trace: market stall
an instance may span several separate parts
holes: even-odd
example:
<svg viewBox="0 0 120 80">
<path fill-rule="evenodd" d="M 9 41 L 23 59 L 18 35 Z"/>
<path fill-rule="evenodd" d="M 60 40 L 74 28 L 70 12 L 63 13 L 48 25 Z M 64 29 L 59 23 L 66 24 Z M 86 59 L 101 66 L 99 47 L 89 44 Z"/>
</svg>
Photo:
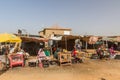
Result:
<svg viewBox="0 0 120 80">
<path fill-rule="evenodd" d="M 4 42 L 7 43 L 8 41 L 9 43 L 16 43 L 15 48 L 18 47 L 20 48 L 20 44 L 22 40 L 17 36 L 13 34 L 9 34 L 9 33 L 2 33 L 2 34 L 0 34 L 0 42 Z M 6 63 L 5 63 L 7 68 L 7 58 L 9 58 L 10 59 L 10 64 L 12 68 L 12 64 L 13 64 L 13 58 L 12 59 L 10 55 L 8 55 L 9 54 L 9 48 L 7 46 L 5 47 L 6 49 L 5 49 L 5 61 Z M 14 63 L 16 62 L 17 64 L 19 61 L 14 61 Z M 19 44 L 19 46 L 17 46 Z M 14 54 L 15 56 L 16 54 Z M 11 58 L 11 59 L 10 58 Z"/>
</svg>

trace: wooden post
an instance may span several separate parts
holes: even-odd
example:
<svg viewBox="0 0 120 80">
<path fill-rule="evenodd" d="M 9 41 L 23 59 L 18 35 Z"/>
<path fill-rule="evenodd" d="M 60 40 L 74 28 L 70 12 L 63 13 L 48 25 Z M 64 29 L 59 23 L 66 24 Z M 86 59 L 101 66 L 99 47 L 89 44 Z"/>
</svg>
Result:
<svg viewBox="0 0 120 80">
<path fill-rule="evenodd" d="M 108 41 L 106 39 L 106 47 L 108 50 Z"/>
<path fill-rule="evenodd" d="M 8 43 L 5 43 L 5 52 L 4 51 L 5 59 L 5 67 L 7 70 L 7 66 L 8 58 L 8 47 L 6 45 Z"/>
<path fill-rule="evenodd" d="M 87 52 L 87 47 L 88 45 L 86 40 L 86 48 L 85 48 Z"/>
<path fill-rule="evenodd" d="M 65 36 L 65 45 L 67 51 L 67 36 Z"/>
<path fill-rule="evenodd" d="M 85 42 L 86 40 L 85 48 L 86 52 L 87 50 L 87 45 L 88 47 L 87 40 L 87 36 L 85 34 Z"/>
<path fill-rule="evenodd" d="M 52 46 L 50 47 L 51 51 L 51 55 L 53 55 Z"/>
</svg>

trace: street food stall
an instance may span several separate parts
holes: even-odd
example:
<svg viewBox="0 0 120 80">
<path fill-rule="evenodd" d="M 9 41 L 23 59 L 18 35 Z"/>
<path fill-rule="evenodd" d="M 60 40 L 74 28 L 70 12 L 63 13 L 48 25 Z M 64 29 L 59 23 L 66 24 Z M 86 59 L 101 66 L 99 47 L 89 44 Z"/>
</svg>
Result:
<svg viewBox="0 0 120 80">
<path fill-rule="evenodd" d="M 22 65 L 20 66 L 24 67 L 24 56 L 21 54 L 13 54 L 15 55 L 10 55 L 8 56 L 10 63 L 10 68 L 11 68 L 16 65 Z"/>
<path fill-rule="evenodd" d="M 13 34 L 6 33 L 2 33 L 1 35 L 0 33 L 0 42 L 3 42 L 8 43 L 6 42 L 12 43 L 16 43 L 15 48 L 17 47 L 20 48 L 20 44 L 21 42 L 22 40 L 17 36 Z M 21 63 L 21 60 L 19 60 L 17 58 L 21 58 L 19 57 L 24 56 L 22 54 L 18 56 L 18 55 L 15 54 L 11 56 L 11 54 L 9 55 L 8 56 L 9 52 L 8 48 L 6 48 L 5 54 L 5 58 L 6 64 L 5 62 L 7 68 L 7 58 L 11 61 L 9 62 L 10 64 L 11 69 L 13 65 L 18 65 L 22 63 L 22 65 L 23 65 L 23 59 L 22 57 L 22 61 Z M 17 59 L 17 60 L 13 59 L 16 58 Z M 19 43 L 19 46 L 16 45 L 18 45 Z"/>
</svg>

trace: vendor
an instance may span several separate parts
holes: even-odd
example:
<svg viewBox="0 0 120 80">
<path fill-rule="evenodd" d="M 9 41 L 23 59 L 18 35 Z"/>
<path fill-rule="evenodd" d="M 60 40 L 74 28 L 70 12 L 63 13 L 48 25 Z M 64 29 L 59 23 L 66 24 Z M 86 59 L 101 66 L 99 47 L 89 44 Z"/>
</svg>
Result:
<svg viewBox="0 0 120 80">
<path fill-rule="evenodd" d="M 97 54 L 100 59 L 102 59 L 104 56 L 104 50 L 103 45 L 100 45 L 97 50 Z"/>
<path fill-rule="evenodd" d="M 110 54 L 110 57 L 113 58 L 114 58 L 115 54 L 114 47 L 112 45 L 109 50 Z"/>
<path fill-rule="evenodd" d="M 45 55 L 49 57 L 50 55 L 50 50 L 47 48 L 44 49 Z"/>
<path fill-rule="evenodd" d="M 40 64 L 41 62 L 41 60 L 46 59 L 46 57 L 45 53 L 42 48 L 40 49 L 39 49 L 37 57 L 39 61 Z"/>
<path fill-rule="evenodd" d="M 75 57 L 77 56 L 77 51 L 75 47 L 72 52 L 72 56 Z"/>
</svg>

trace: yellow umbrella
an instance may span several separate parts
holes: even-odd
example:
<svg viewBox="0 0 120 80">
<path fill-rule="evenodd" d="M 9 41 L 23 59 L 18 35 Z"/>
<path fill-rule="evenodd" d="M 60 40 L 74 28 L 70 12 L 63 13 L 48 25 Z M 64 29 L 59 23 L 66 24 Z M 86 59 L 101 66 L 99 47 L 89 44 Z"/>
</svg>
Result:
<svg viewBox="0 0 120 80">
<path fill-rule="evenodd" d="M 13 34 L 3 33 L 1 34 L 0 35 L 0 42 L 12 42 L 10 43 L 15 42 L 21 42 L 22 40 L 20 38 Z"/>
</svg>

